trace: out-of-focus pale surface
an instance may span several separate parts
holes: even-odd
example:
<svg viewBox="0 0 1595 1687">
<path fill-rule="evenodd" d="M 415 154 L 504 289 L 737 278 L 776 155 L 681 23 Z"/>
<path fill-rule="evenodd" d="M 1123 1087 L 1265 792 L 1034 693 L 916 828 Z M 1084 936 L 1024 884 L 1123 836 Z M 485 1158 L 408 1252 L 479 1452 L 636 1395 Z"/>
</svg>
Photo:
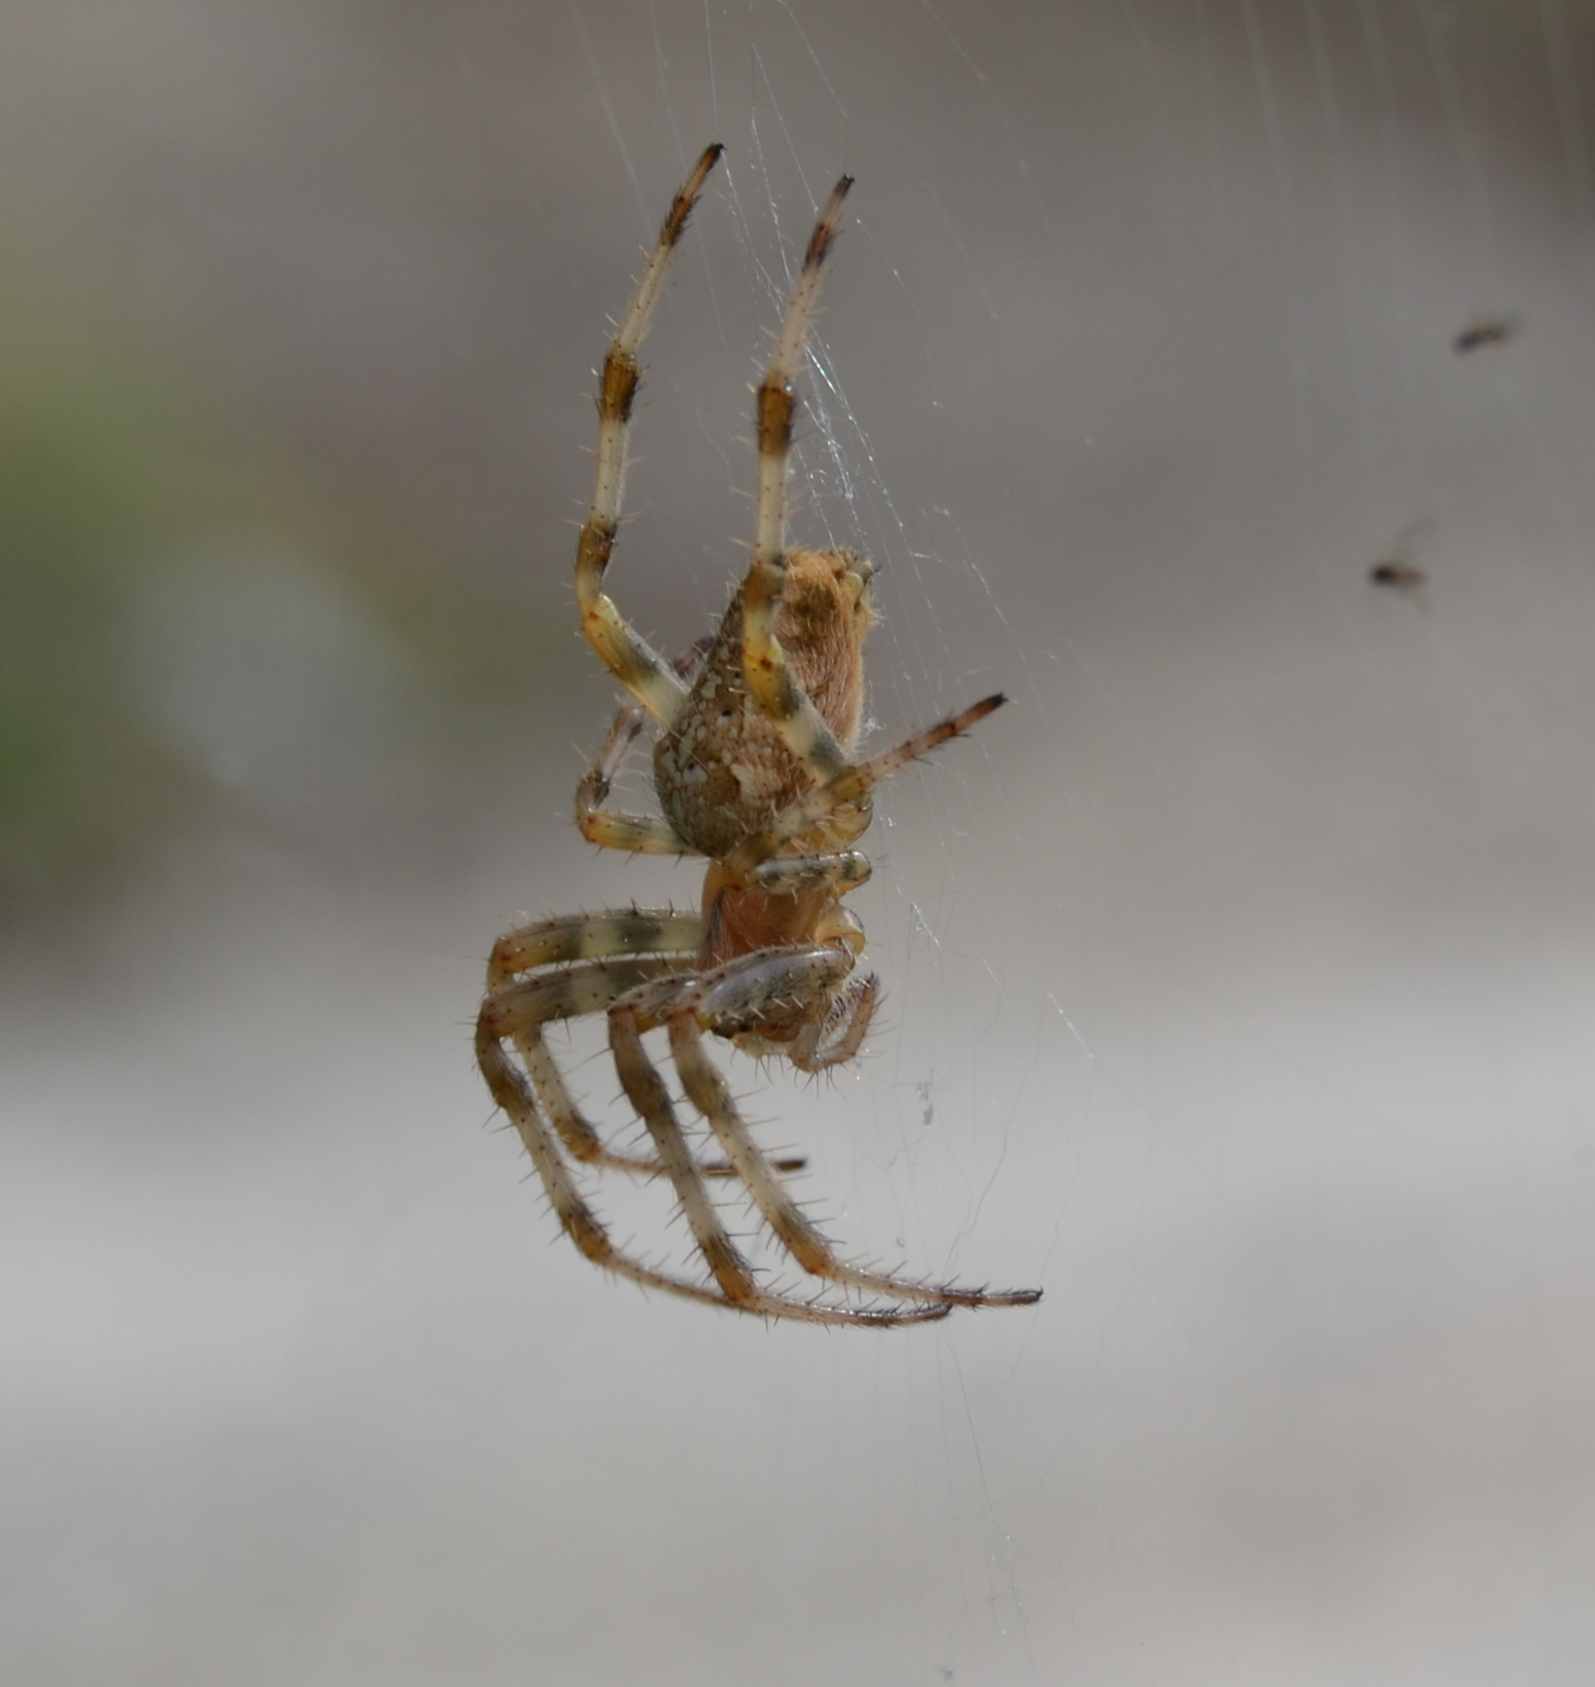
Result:
<svg viewBox="0 0 1595 1687">
<path fill-rule="evenodd" d="M 4 551 L 22 603 L 5 697 L 32 736 L 8 871 L 5 1545 L 0 1616 L 16 1682 L 1115 1682 L 1587 1682 L 1595 1665 L 1595 1194 L 1592 399 L 1592 14 L 1584 4 L 1075 4 L 1044 23 L 970 5 L 234 6 L 145 1 L 35 9 L 9 31 L 0 119 L 8 311 L 55 465 Z M 610 693 L 574 637 L 568 571 L 606 313 L 689 153 L 714 133 L 729 143 L 652 342 L 616 596 L 668 645 L 716 611 L 749 522 L 748 380 L 816 192 L 844 165 L 860 177 L 824 320 L 825 407 L 806 429 L 802 531 L 865 544 L 884 565 L 873 706 L 882 740 L 1001 683 L 1015 706 L 889 794 L 863 912 L 890 1003 L 870 1061 L 826 1090 L 734 1069 L 770 1139 L 809 1147 L 812 1192 L 858 1252 L 1048 1288 L 1041 1308 L 882 1337 L 768 1328 L 610 1286 L 559 1242 L 470 1065 L 467 1033 L 489 940 L 514 915 L 695 894 L 690 870 L 592 857 L 564 818 Z M 1366 585 L 1367 567 L 1412 523 L 1430 586 L 1411 600 Z M 1523 319 L 1513 343 L 1458 360 L 1454 330 L 1497 308 Z M 609 1212 L 680 1257 L 663 1204 L 605 1190 Z M 618 1088 L 596 1060 L 577 1069 L 595 1105 Z"/>
</svg>

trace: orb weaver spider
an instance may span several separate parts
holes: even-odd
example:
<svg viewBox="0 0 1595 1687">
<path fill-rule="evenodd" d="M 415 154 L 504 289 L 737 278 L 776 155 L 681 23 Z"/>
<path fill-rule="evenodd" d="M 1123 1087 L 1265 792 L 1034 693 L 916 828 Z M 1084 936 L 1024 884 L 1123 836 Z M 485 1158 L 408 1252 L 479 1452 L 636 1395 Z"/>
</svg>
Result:
<svg viewBox="0 0 1595 1687">
<path fill-rule="evenodd" d="M 878 1001 L 877 977 L 857 971 L 865 933 L 841 899 L 869 879 L 870 862 L 853 846 L 870 824 L 873 786 L 989 716 L 1005 699 L 993 694 L 870 760 L 853 761 L 863 705 L 863 642 L 873 621 L 870 563 L 849 550 L 786 549 L 787 471 L 800 363 L 850 178 L 839 180 L 816 222 L 757 401 L 758 517 L 752 561 L 717 630 L 675 664 L 653 652 L 601 589 L 620 523 L 630 414 L 641 377 L 639 357 L 676 245 L 722 147 L 708 146 L 673 201 L 601 369 L 595 490 L 577 545 L 576 590 L 584 636 L 633 701 L 622 707 L 576 794 L 576 827 L 604 849 L 708 859 L 700 913 L 641 907 L 537 922 L 508 932 L 492 947 L 475 1054 L 494 1099 L 512 1119 L 565 1233 L 593 1264 L 651 1289 L 768 1318 L 880 1328 L 944 1318 L 952 1308 L 1029 1305 L 1042 1293 L 912 1280 L 845 1262 L 787 1192 L 779 1174 L 802 1166 L 802 1159 L 770 1160 L 759 1148 L 703 1042 L 706 1031 L 812 1074 L 851 1060 L 862 1046 Z M 704 1283 L 657 1268 L 618 1248 L 582 1194 L 565 1155 L 580 1164 L 669 1180 L 710 1277 Z M 651 1157 L 609 1148 L 576 1105 L 544 1039 L 548 1023 L 603 1012 L 621 1085 L 652 1139 Z M 779 1244 L 821 1287 L 813 1299 L 764 1286 L 725 1228 L 705 1179 L 738 1179 Z M 653 769 L 661 816 L 621 814 L 604 807 L 625 753 L 650 719 L 658 729 Z M 645 1032 L 663 1026 L 687 1099 L 708 1123 L 725 1159 L 704 1163 L 692 1156 L 669 1091 L 641 1041 Z M 891 1304 L 856 1305 L 822 1298 L 826 1284 L 883 1297 Z"/>
</svg>

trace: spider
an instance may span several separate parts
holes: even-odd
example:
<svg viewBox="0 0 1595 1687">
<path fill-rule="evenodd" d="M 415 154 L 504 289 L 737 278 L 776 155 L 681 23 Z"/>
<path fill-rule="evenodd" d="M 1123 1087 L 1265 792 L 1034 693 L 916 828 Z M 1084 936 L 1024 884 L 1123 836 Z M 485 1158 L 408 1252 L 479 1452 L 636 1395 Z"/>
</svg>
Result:
<svg viewBox="0 0 1595 1687">
<path fill-rule="evenodd" d="M 577 546 L 575 581 L 583 635 L 629 695 L 576 791 L 575 824 L 594 845 L 634 853 L 708 858 L 700 913 L 640 907 L 536 922 L 508 932 L 493 945 L 475 1039 L 476 1057 L 493 1097 L 514 1123 L 565 1233 L 593 1264 L 651 1289 L 766 1318 L 879 1328 L 944 1318 L 954 1306 L 1026 1305 L 1042 1291 L 1004 1291 L 907 1279 L 845 1262 L 789 1194 L 779 1175 L 805 1163 L 762 1154 L 705 1046 L 706 1031 L 812 1074 L 851 1060 L 862 1046 L 878 1001 L 877 977 L 858 971 L 864 928 L 840 900 L 870 877 L 870 862 L 852 846 L 870 825 L 872 787 L 992 713 L 1005 699 L 992 695 L 869 760 L 853 761 L 863 702 L 862 644 L 873 620 L 870 563 L 849 550 L 786 549 L 787 466 L 796 402 L 793 386 L 851 178 L 841 178 L 818 217 L 757 402 L 757 527 L 752 562 L 717 629 L 676 662 L 663 661 L 600 590 L 619 527 L 630 415 L 641 376 L 639 356 L 675 248 L 722 146 L 708 146 L 672 202 L 601 369 L 595 491 Z M 669 1180 L 709 1274 L 705 1282 L 664 1271 L 618 1248 L 581 1192 L 567 1157 L 584 1165 Z M 648 1130 L 651 1156 L 611 1149 L 577 1107 L 544 1041 L 549 1022 L 605 1013 L 611 1053 L 625 1094 Z M 764 1285 L 726 1230 L 704 1179 L 738 1179 L 777 1241 L 820 1286 L 812 1298 Z M 627 751 L 650 718 L 658 730 L 653 773 L 662 816 L 622 815 L 603 806 Z M 663 1026 L 686 1097 L 711 1128 L 725 1159 L 701 1163 L 688 1148 L 671 1095 L 643 1045 L 643 1033 Z M 876 1297 L 870 1305 L 822 1298 L 827 1284 Z"/>
</svg>

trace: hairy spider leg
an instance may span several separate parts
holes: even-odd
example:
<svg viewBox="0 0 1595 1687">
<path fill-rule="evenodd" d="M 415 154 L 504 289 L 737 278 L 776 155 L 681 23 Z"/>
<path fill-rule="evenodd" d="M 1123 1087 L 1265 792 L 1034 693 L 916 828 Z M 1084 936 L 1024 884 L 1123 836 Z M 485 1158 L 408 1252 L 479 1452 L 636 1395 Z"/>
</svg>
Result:
<svg viewBox="0 0 1595 1687">
<path fill-rule="evenodd" d="M 653 908 L 634 907 L 539 920 L 512 929 L 495 940 L 487 965 L 487 988 L 490 993 L 508 985 L 516 976 L 539 968 L 612 956 L 691 953 L 701 939 L 702 925 L 698 914 L 667 907 Z"/>
<path fill-rule="evenodd" d="M 787 1060 L 799 1070 L 811 1075 L 850 1062 L 862 1048 L 879 1003 L 879 977 L 873 973 L 850 980 L 839 1001 L 836 1015 L 826 1020 L 816 1019 L 807 1026 L 786 1050 Z M 828 1044 L 823 1041 L 832 1027 L 839 1024 L 840 1029 Z"/>
<path fill-rule="evenodd" d="M 501 1031 L 491 1010 L 494 998 L 488 999 L 478 1020 L 475 1042 L 478 1062 L 494 1099 L 515 1124 L 563 1230 L 589 1262 L 641 1284 L 714 1305 L 723 1304 L 720 1295 L 709 1288 L 666 1274 L 620 1252 L 582 1195 L 540 1117 L 527 1081 L 508 1058 L 500 1041 Z"/>
<path fill-rule="evenodd" d="M 598 846 L 638 854 L 686 856 L 698 853 L 679 838 L 665 817 L 619 813 L 602 808 L 627 754 L 646 723 L 647 711 L 638 703 L 622 705 L 590 768 L 578 784 L 575 799 L 575 822 L 583 837 Z M 714 633 L 700 638 L 671 664 L 676 675 L 685 679 L 714 642 Z"/>
<path fill-rule="evenodd" d="M 843 204 L 853 179 L 843 175 L 833 189 L 812 232 L 772 359 L 757 394 L 758 486 L 754 557 L 743 584 L 743 662 L 746 687 L 763 714 L 775 724 L 789 749 L 821 784 L 848 766 L 844 749 L 788 666 L 773 624 L 785 586 L 787 474 L 796 404 L 795 384 L 818 299 L 824 263 L 837 233 Z"/>
<path fill-rule="evenodd" d="M 699 917 L 665 908 L 620 910 L 537 922 L 505 934 L 495 943 L 488 966 L 488 996 L 481 1013 L 497 1036 L 510 1035 L 522 1058 L 537 1101 L 569 1153 L 580 1163 L 653 1178 L 665 1171 L 659 1160 L 611 1150 L 578 1108 L 547 1045 L 542 1028 L 547 1022 L 599 1011 L 646 977 L 690 966 L 703 932 Z M 703 1175 L 719 1178 L 736 1176 L 735 1168 L 721 1161 L 702 1166 Z M 800 1171 L 807 1163 L 803 1156 L 787 1156 L 776 1162 L 782 1172 Z M 562 968 L 515 982 L 517 974 L 552 965 Z M 657 954 L 657 961 L 625 962 L 618 957 Z M 640 965 L 651 970 L 643 974 L 618 968 Z"/>
<path fill-rule="evenodd" d="M 689 1153 L 668 1092 L 640 1039 L 647 1025 L 675 1021 L 708 1015 L 723 1022 L 745 1023 L 786 984 L 799 991 L 827 988 L 852 961 L 829 949 L 749 955 L 709 975 L 645 984 L 608 1010 L 611 1045 L 623 1087 L 646 1124 L 665 1165 L 698 1248 L 720 1291 L 715 1304 L 764 1318 L 882 1328 L 941 1319 L 952 1309 L 939 1299 L 918 1307 L 861 1308 L 803 1299 L 761 1288 L 749 1263 L 729 1236 Z"/>
<path fill-rule="evenodd" d="M 799 894 L 826 888 L 835 896 L 841 896 L 862 885 L 873 875 L 869 858 L 860 851 L 847 851 L 786 856 L 761 862 L 750 875 L 750 884 L 768 892 Z"/>
<path fill-rule="evenodd" d="M 744 841 L 724 860 L 724 870 L 731 878 L 749 883 L 763 863 L 770 862 L 786 847 L 799 840 L 809 841 L 839 831 L 846 837 L 856 837 L 868 823 L 868 798 L 874 787 L 903 768 L 922 759 L 949 740 L 963 735 L 1008 700 L 998 692 L 939 722 L 876 757 L 848 767 L 830 781 L 794 800 L 765 831 Z"/>
<path fill-rule="evenodd" d="M 655 1269 L 617 1249 L 604 1227 L 580 1193 L 541 1122 L 525 1079 L 512 1065 L 499 1043 L 478 1024 L 477 1059 L 496 1102 L 514 1121 L 562 1227 L 585 1258 L 601 1268 L 641 1285 L 714 1306 L 726 1304 L 718 1290 Z"/>
<path fill-rule="evenodd" d="M 671 204 L 620 325 L 605 357 L 597 395 L 599 422 L 593 499 L 578 540 L 575 580 L 583 633 L 612 674 L 657 721 L 668 727 L 686 697 L 686 689 L 676 673 L 623 618 L 611 598 L 600 589 L 614 547 L 622 509 L 631 411 L 642 376 L 638 354 L 648 331 L 673 254 L 706 179 L 724 150 L 718 142 L 706 148 Z"/>
<path fill-rule="evenodd" d="M 831 1245 L 779 1183 L 736 1108 L 726 1084 L 705 1050 L 700 1022 L 707 1018 L 712 1029 L 716 1015 L 686 1006 L 669 1017 L 669 1034 L 675 1063 L 691 1103 L 707 1119 L 776 1238 L 807 1274 L 859 1290 L 913 1300 L 970 1307 L 1028 1305 L 1042 1298 L 1039 1290 L 994 1291 L 951 1283 L 939 1284 L 916 1281 L 851 1265 L 838 1258 Z"/>
</svg>

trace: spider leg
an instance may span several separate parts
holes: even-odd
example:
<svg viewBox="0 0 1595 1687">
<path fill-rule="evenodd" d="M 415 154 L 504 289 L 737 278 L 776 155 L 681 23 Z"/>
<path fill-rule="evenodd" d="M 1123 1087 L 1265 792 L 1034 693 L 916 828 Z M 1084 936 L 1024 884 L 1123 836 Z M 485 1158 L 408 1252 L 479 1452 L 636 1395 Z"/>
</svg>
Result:
<svg viewBox="0 0 1595 1687">
<path fill-rule="evenodd" d="M 620 955 L 663 954 L 692 954 L 702 939 L 702 921 L 698 915 L 670 908 L 632 908 L 546 919 L 512 929 L 497 939 L 489 956 L 486 985 L 490 992 L 500 989 L 516 975 L 539 967 Z"/>
<path fill-rule="evenodd" d="M 845 751 L 788 666 L 773 625 L 785 584 L 787 472 L 796 403 L 794 387 L 818 298 L 825 258 L 836 236 L 843 202 L 853 182 L 844 175 L 832 190 L 812 233 L 772 359 L 758 392 L 756 409 L 759 462 L 756 534 L 753 559 L 743 585 L 743 663 L 746 688 L 761 710 L 776 726 L 789 750 L 807 765 L 818 781 L 829 780 L 848 765 Z"/>
<path fill-rule="evenodd" d="M 879 979 L 874 973 L 850 981 L 840 1006 L 840 1013 L 823 1022 L 817 1020 L 803 1031 L 787 1051 L 787 1058 L 798 1070 L 812 1074 L 852 1061 L 862 1047 L 879 1002 Z M 842 1027 L 840 1033 L 822 1048 L 821 1044 L 830 1028 L 839 1022 Z"/>
<path fill-rule="evenodd" d="M 644 728 L 648 712 L 637 702 L 621 706 L 590 768 L 578 784 L 575 800 L 575 824 L 584 837 L 594 844 L 631 853 L 683 856 L 698 853 L 680 839 L 664 817 L 603 812 L 602 807 L 630 748 Z M 715 640 L 712 633 L 697 641 L 671 665 L 676 675 L 685 678 Z"/>
<path fill-rule="evenodd" d="M 580 1252 L 595 1265 L 643 1285 L 711 1305 L 726 1304 L 718 1291 L 654 1269 L 618 1250 L 603 1225 L 582 1196 L 541 1119 L 524 1077 L 512 1064 L 492 1030 L 479 1020 L 476 1035 L 477 1059 L 494 1099 L 514 1122 L 560 1223 Z"/>
<path fill-rule="evenodd" d="M 992 1291 L 955 1284 L 927 1284 L 861 1268 L 840 1260 L 826 1239 L 779 1184 L 736 1109 L 727 1086 L 703 1046 L 700 1016 L 688 1005 L 670 1016 L 669 1029 L 673 1057 L 690 1100 L 708 1121 L 777 1239 L 807 1273 L 856 1289 L 936 1304 L 977 1307 L 1032 1304 L 1041 1298 L 1041 1290 Z"/>
<path fill-rule="evenodd" d="M 948 1315 L 945 1303 L 912 1308 L 859 1308 L 798 1299 L 760 1289 L 752 1269 L 726 1231 L 689 1154 L 666 1087 L 643 1048 L 638 1012 L 623 1001 L 609 1011 L 611 1045 L 623 1087 L 645 1122 L 670 1177 L 698 1247 L 720 1290 L 715 1303 L 764 1318 L 881 1327 L 934 1320 Z M 686 980 L 678 994 L 689 1003 L 698 991 L 697 980 Z M 683 1009 L 690 1020 L 692 1007 Z"/>
<path fill-rule="evenodd" d="M 802 796 L 777 815 L 767 830 L 744 841 L 723 862 L 731 877 L 747 882 L 759 867 L 795 840 L 826 836 L 837 830 L 845 837 L 856 837 L 863 829 L 859 818 L 866 816 L 869 794 L 877 784 L 954 738 L 959 737 L 1007 701 L 999 692 L 951 716 L 878 756 L 848 767 L 824 784 Z"/>
<path fill-rule="evenodd" d="M 578 1162 L 644 1176 L 659 1176 L 665 1169 L 658 1160 L 611 1150 L 577 1106 L 544 1038 L 545 1023 L 599 1011 L 645 979 L 675 972 L 691 962 L 703 924 L 697 917 L 668 910 L 636 910 L 539 922 L 505 935 L 496 942 L 488 967 L 488 994 L 481 1017 L 496 1037 L 511 1036 L 522 1059 L 535 1096 L 567 1150 Z M 570 961 L 582 963 L 510 983 L 513 974 L 535 967 Z M 640 949 L 665 952 L 651 960 L 592 959 Z M 706 1177 L 735 1177 L 734 1167 L 717 1161 L 700 1168 Z M 807 1160 L 797 1155 L 777 1162 L 783 1171 L 801 1170 Z"/>
<path fill-rule="evenodd" d="M 594 762 L 577 786 L 574 809 L 575 824 L 585 839 L 599 846 L 639 854 L 687 855 L 695 852 L 679 838 L 663 816 L 636 815 L 602 811 L 614 778 L 629 748 L 643 728 L 647 712 L 636 703 L 621 709 Z"/>
<path fill-rule="evenodd" d="M 618 1006 L 634 1018 L 641 1033 L 667 1024 L 673 1014 L 690 1004 L 702 1025 L 728 1037 L 745 1032 L 756 1033 L 768 1022 L 789 1017 L 794 1004 L 816 1003 L 835 994 L 855 967 L 851 946 L 830 943 L 799 946 L 777 946 L 751 951 L 700 974 L 641 981 Z"/>
<path fill-rule="evenodd" d="M 767 892 L 798 894 L 826 889 L 839 896 L 859 887 L 872 876 L 872 866 L 863 852 L 848 851 L 779 857 L 761 862 L 750 874 L 750 883 Z"/>
<path fill-rule="evenodd" d="M 679 677 L 621 615 L 613 601 L 600 589 L 615 543 L 622 508 L 629 424 L 641 373 L 638 354 L 651 323 L 673 253 L 704 183 L 724 149 L 713 143 L 701 155 L 663 220 L 656 245 L 646 262 L 627 311 L 606 355 L 597 397 L 599 424 L 593 499 L 578 540 L 575 580 L 583 633 L 605 665 L 641 705 L 663 725 L 669 726 L 687 694 Z"/>
</svg>

